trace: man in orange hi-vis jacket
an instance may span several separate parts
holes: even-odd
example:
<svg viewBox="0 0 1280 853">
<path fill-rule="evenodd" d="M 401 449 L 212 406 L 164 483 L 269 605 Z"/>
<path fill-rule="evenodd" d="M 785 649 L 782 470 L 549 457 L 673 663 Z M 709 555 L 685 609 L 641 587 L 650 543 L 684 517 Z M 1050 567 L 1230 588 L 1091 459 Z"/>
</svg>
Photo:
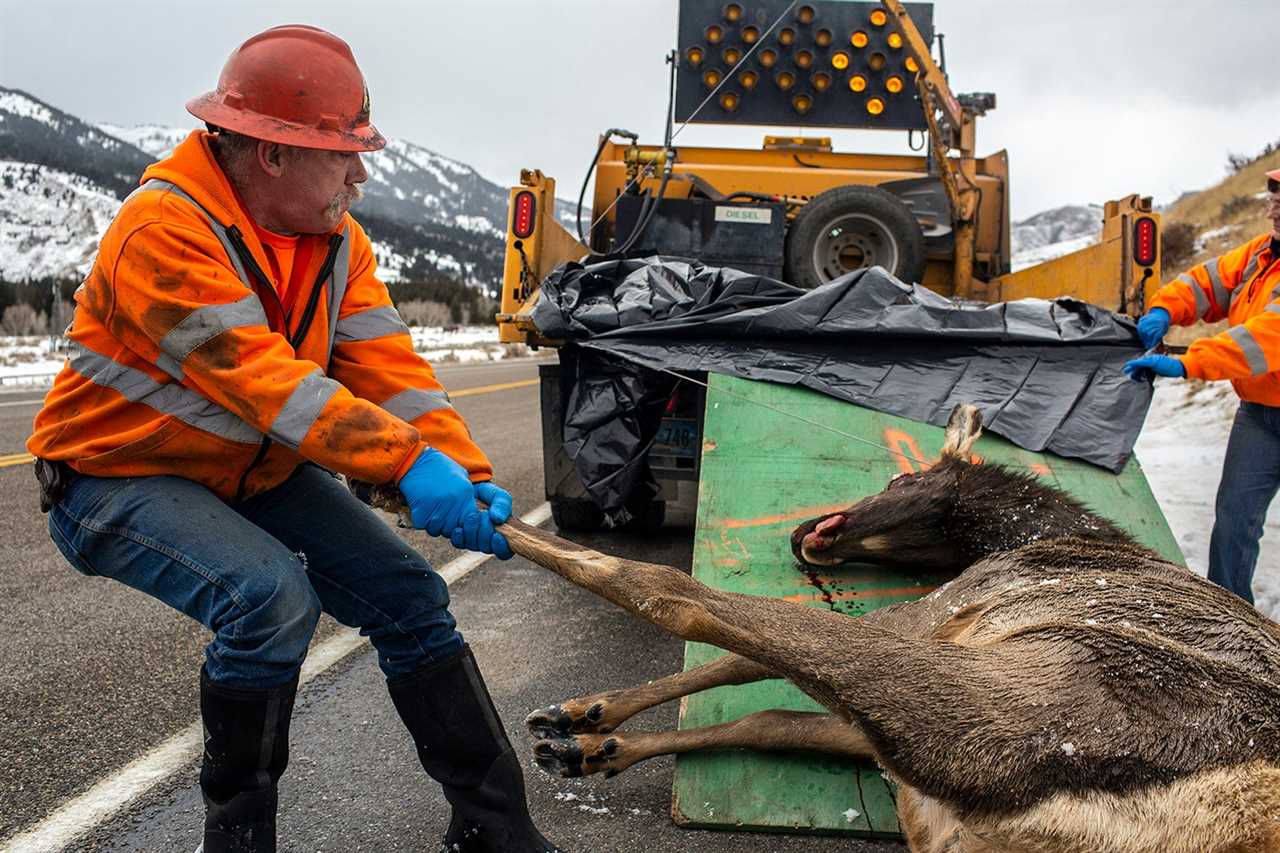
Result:
<svg viewBox="0 0 1280 853">
<path fill-rule="evenodd" d="M 1150 353 L 1129 362 L 1123 370 L 1135 380 L 1151 374 L 1207 380 L 1231 380 L 1241 400 L 1228 443 L 1217 498 L 1209 556 L 1209 579 L 1252 602 L 1252 585 L 1267 509 L 1280 487 L 1280 170 L 1267 172 L 1268 214 L 1274 230 L 1192 269 L 1158 291 L 1148 312 L 1137 323 L 1145 347 L 1154 348 L 1171 325 L 1229 320 L 1227 331 L 1194 341 L 1181 357 Z"/>
<path fill-rule="evenodd" d="M 391 695 L 428 773 L 442 785 L 453 812 L 444 847 L 477 853 L 553 851 L 527 813 L 522 773 L 470 651 L 456 629 L 443 579 L 331 473 L 400 486 L 415 525 L 470 550 L 512 556 L 496 529 L 511 512 L 511 496 L 491 482 L 493 469 L 411 339 L 376 272 L 370 241 L 347 211 L 367 176 L 359 155 L 385 145 L 369 118 L 368 89 L 348 45 L 327 31 L 288 25 L 257 34 L 231 53 L 215 90 L 188 103 L 189 111 L 207 124 L 147 171 L 104 235 L 92 271 L 77 293 L 69 357 L 38 415 L 28 447 L 35 456 L 52 538 L 71 564 L 85 574 L 110 577 L 164 601 L 214 631 L 200 676 L 204 753 L 200 782 L 206 804 L 203 853 L 275 852 L 277 783 L 287 764 L 289 724 L 300 668 L 321 611 L 371 637 Z"/>
</svg>

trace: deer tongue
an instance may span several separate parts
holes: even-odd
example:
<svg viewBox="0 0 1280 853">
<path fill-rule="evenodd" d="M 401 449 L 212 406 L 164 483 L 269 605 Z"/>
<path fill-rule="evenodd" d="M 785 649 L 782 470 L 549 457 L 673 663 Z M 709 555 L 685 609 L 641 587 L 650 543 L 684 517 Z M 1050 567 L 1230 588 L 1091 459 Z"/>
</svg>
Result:
<svg viewBox="0 0 1280 853">
<path fill-rule="evenodd" d="M 846 517 L 842 514 L 838 513 L 819 522 L 815 527 L 814 532 L 825 537 L 829 534 L 833 534 L 840 529 L 846 521 Z"/>
<path fill-rule="evenodd" d="M 827 549 L 832 545 L 839 530 L 845 522 L 845 516 L 841 514 L 836 514 L 817 523 L 812 531 L 804 537 L 802 544 L 804 549 L 808 551 L 818 551 Z"/>
</svg>

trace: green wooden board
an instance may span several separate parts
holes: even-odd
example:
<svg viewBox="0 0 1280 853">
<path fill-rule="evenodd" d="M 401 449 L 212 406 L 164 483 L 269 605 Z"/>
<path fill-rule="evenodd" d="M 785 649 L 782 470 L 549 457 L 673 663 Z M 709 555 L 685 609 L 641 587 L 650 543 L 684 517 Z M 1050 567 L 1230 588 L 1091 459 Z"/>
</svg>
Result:
<svg viewBox="0 0 1280 853">
<path fill-rule="evenodd" d="M 893 602 L 918 597 L 946 579 L 942 575 L 902 573 L 859 565 L 822 569 L 819 587 L 798 571 L 788 543 L 791 530 L 803 520 L 845 507 L 862 497 L 879 492 L 896 473 L 919 469 L 912 461 L 805 422 L 795 416 L 907 453 L 919 460 L 936 461 L 943 441 L 942 429 L 877 412 L 798 388 L 713 375 L 707 398 L 693 576 L 709 586 L 741 593 L 779 597 L 857 615 Z M 799 754 L 755 754 L 745 751 L 719 751 L 677 757 L 672 811 L 676 823 L 690 827 L 853 834 L 872 837 L 898 836 L 892 791 L 875 766 Z M 1184 561 L 1135 458 L 1119 476 L 1085 463 L 1021 449 L 998 437 L 985 434 L 973 450 L 986 460 L 1028 469 L 1062 487 L 1169 559 Z M 685 698 L 681 706 L 680 729 L 716 724 L 768 709 L 823 710 L 787 682 L 776 680 L 749 685 L 718 688 Z M 713 646 L 686 644 L 685 669 L 705 663 L 724 653 Z"/>
</svg>

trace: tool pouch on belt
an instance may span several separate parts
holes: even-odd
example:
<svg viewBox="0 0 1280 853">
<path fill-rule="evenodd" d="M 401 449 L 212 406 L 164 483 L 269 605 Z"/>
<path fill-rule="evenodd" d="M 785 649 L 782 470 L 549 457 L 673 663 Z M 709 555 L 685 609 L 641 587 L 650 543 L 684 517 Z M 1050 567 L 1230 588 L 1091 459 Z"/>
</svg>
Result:
<svg viewBox="0 0 1280 853">
<path fill-rule="evenodd" d="M 36 458 L 34 464 L 36 476 L 40 486 L 40 508 L 42 513 L 48 513 L 54 505 L 60 501 L 73 474 L 72 470 L 65 463 Z"/>
</svg>

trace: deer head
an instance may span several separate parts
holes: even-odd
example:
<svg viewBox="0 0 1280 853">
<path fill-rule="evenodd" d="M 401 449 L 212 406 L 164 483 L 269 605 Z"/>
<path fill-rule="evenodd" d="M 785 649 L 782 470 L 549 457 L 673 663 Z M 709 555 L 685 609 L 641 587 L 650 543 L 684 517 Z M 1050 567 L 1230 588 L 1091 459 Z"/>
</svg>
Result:
<svg viewBox="0 0 1280 853">
<path fill-rule="evenodd" d="M 1069 536 L 1130 542 L 1129 536 L 1061 491 L 1029 475 L 996 465 L 970 462 L 971 449 L 981 434 L 981 415 L 975 407 L 961 404 L 951 413 L 939 462 L 924 472 L 898 475 L 878 494 L 867 497 L 842 512 L 809 520 L 792 533 L 792 553 L 805 564 L 828 566 L 850 561 L 915 567 L 960 570 L 987 555 L 1043 539 Z"/>
</svg>

